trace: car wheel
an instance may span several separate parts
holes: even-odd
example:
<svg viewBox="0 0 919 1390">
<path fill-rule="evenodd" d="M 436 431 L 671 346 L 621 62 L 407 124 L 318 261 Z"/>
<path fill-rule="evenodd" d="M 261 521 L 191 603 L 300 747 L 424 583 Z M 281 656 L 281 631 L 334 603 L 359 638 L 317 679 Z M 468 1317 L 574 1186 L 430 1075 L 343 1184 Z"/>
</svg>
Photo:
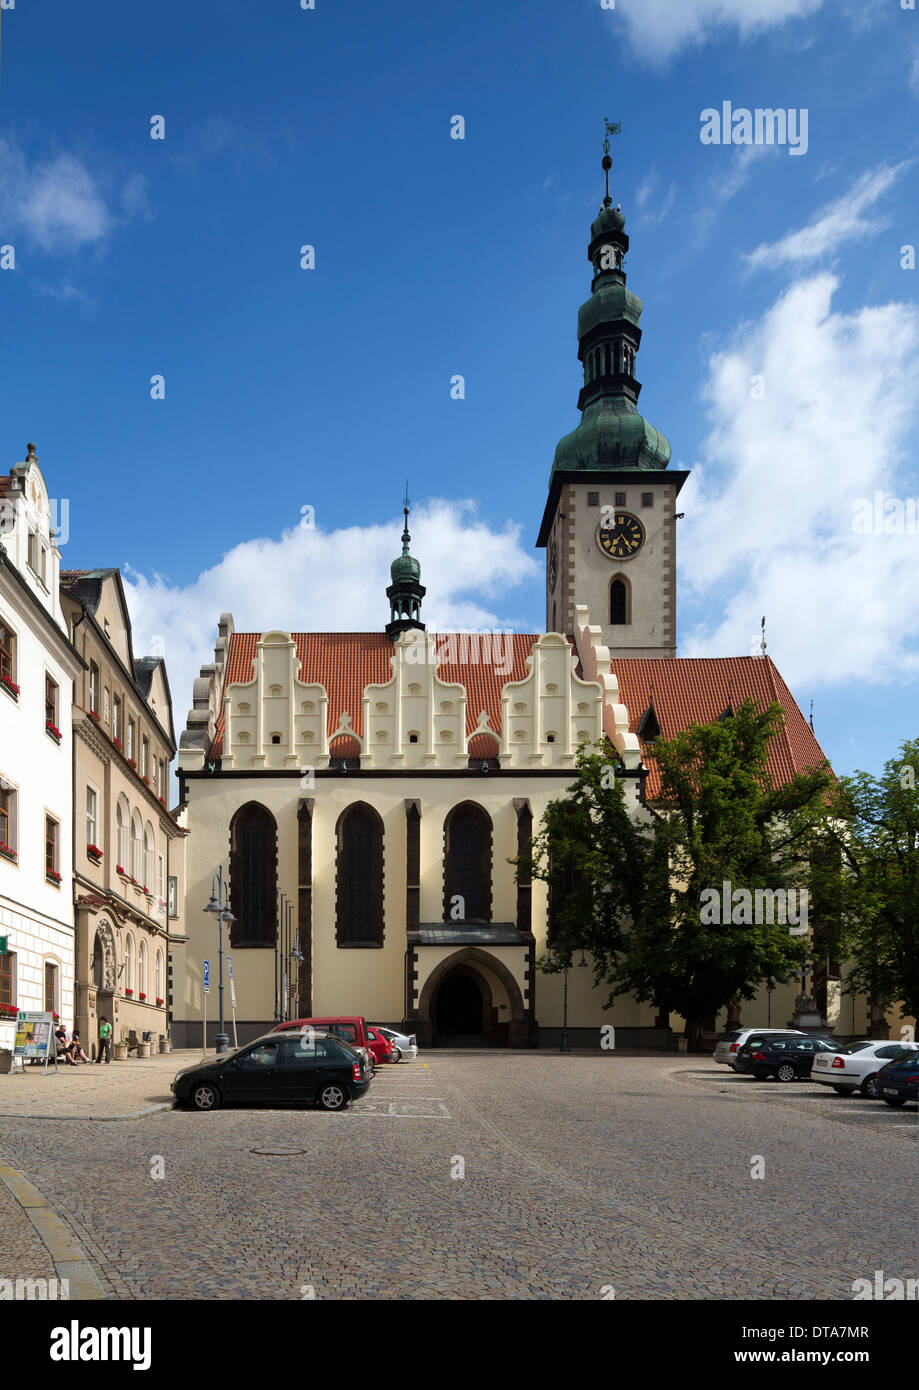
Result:
<svg viewBox="0 0 919 1390">
<path fill-rule="evenodd" d="M 191 1099 L 194 1108 L 202 1112 L 213 1111 L 221 1105 L 221 1097 L 217 1088 L 208 1083 L 200 1083 L 192 1088 Z"/>
<path fill-rule="evenodd" d="M 839 1085 L 833 1085 L 832 1088 L 837 1094 L 844 1095 L 849 1095 L 853 1088 Z"/>
<path fill-rule="evenodd" d="M 326 1111 L 337 1111 L 345 1107 L 349 1101 L 349 1095 L 345 1088 L 337 1083 L 327 1083 L 320 1090 L 317 1097 L 319 1105 Z"/>
<path fill-rule="evenodd" d="M 392 1062 L 397 1063 L 401 1061 L 403 1055 L 401 1050 L 394 1045 L 392 1049 Z"/>
<path fill-rule="evenodd" d="M 781 1064 L 776 1070 L 775 1075 L 780 1082 L 793 1082 L 796 1078 L 796 1072 L 794 1066 L 790 1064 Z"/>
<path fill-rule="evenodd" d="M 905 1099 L 901 1098 L 890 1098 L 885 1096 L 883 1098 L 886 1104 L 894 1108 L 899 1108 L 905 1104 Z"/>
<path fill-rule="evenodd" d="M 877 1072 L 866 1078 L 861 1084 L 860 1089 L 861 1093 L 866 1097 L 872 1099 L 879 1099 L 880 1091 Z"/>
</svg>

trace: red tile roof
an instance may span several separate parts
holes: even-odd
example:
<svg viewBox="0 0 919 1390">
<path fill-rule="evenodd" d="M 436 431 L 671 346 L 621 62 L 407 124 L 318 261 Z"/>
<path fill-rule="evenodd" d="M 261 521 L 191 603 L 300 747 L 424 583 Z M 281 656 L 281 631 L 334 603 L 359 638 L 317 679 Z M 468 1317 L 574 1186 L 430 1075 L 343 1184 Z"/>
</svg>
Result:
<svg viewBox="0 0 919 1390">
<path fill-rule="evenodd" d="M 653 705 L 663 738 L 670 738 L 695 722 L 707 723 L 751 696 L 761 709 L 775 700 L 786 714 L 786 727 L 773 742 L 769 768 L 778 783 L 807 767 L 823 762 L 825 755 L 771 658 L 741 657 L 737 658 L 620 658 L 613 662 L 622 701 L 629 711 L 629 728 L 634 733 L 653 693 Z M 348 712 L 355 734 L 362 735 L 364 686 L 387 683 L 391 677 L 392 642 L 382 633 L 294 633 L 302 682 L 322 684 L 328 694 L 328 734 L 335 733 L 341 713 Z M 437 634 L 439 651 L 457 659 L 438 663 L 440 680 L 461 683 L 467 691 L 467 735 L 474 732 L 483 709 L 496 733 L 501 729 L 501 694 L 504 683 L 523 679 L 537 634 L 513 634 L 509 653 L 502 646 L 497 659 L 490 657 L 473 634 Z M 225 673 L 225 684 L 251 680 L 252 663 L 261 634 L 236 632 L 232 635 Z M 479 736 L 470 743 L 471 756 L 487 757 L 495 755 L 490 741 Z M 216 735 L 208 758 L 221 756 L 224 722 L 222 699 Z M 357 757 L 357 744 L 345 746 L 343 739 L 332 755 Z M 657 772 L 652 759 L 647 791 L 653 798 L 657 785 Z M 500 658 L 510 656 L 509 669 Z"/>
</svg>

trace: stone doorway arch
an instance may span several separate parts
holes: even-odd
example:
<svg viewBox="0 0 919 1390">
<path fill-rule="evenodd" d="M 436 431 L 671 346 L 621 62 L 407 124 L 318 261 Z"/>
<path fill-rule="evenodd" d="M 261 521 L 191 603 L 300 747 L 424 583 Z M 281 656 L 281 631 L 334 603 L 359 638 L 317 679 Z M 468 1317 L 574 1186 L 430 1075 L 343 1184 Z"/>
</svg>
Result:
<svg viewBox="0 0 919 1390">
<path fill-rule="evenodd" d="M 449 1045 L 448 1038 L 461 1045 L 504 1046 L 526 1046 L 525 1008 L 518 983 L 504 963 L 481 948 L 465 947 L 459 949 L 438 964 L 427 978 L 419 999 L 417 1030 L 422 1045 Z M 472 989 L 478 989 L 481 1001 L 481 1031 L 469 1034 L 450 1035 L 441 1032 L 440 1023 L 475 1016 Z M 509 1002 L 510 1020 L 499 1020 L 487 976 L 480 967 L 484 967 L 504 985 Z"/>
</svg>

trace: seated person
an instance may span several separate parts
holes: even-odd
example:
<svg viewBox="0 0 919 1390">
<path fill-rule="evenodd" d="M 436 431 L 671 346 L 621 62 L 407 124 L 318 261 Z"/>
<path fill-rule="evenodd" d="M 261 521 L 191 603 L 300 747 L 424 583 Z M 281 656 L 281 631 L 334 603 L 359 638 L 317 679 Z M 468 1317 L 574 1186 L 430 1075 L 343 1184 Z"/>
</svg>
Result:
<svg viewBox="0 0 919 1390">
<path fill-rule="evenodd" d="M 72 1035 L 72 1040 L 70 1052 L 75 1064 L 80 1062 L 89 1063 L 90 1060 L 83 1049 L 81 1044 L 79 1031 L 75 1028 Z"/>
<path fill-rule="evenodd" d="M 57 1057 L 66 1059 L 70 1065 L 76 1065 L 72 1052 L 73 1045 L 62 1022 L 54 1034 L 57 1046 Z"/>
</svg>

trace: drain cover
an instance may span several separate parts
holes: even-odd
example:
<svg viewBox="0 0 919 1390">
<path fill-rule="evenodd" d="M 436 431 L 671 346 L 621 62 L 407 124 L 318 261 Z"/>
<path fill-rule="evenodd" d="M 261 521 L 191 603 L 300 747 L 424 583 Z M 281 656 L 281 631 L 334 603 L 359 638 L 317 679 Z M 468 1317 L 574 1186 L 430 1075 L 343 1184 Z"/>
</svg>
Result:
<svg viewBox="0 0 919 1390">
<path fill-rule="evenodd" d="M 249 1153 L 262 1156 L 295 1156 L 307 1154 L 308 1150 L 300 1149 L 274 1150 L 262 1150 L 252 1149 Z"/>
</svg>

